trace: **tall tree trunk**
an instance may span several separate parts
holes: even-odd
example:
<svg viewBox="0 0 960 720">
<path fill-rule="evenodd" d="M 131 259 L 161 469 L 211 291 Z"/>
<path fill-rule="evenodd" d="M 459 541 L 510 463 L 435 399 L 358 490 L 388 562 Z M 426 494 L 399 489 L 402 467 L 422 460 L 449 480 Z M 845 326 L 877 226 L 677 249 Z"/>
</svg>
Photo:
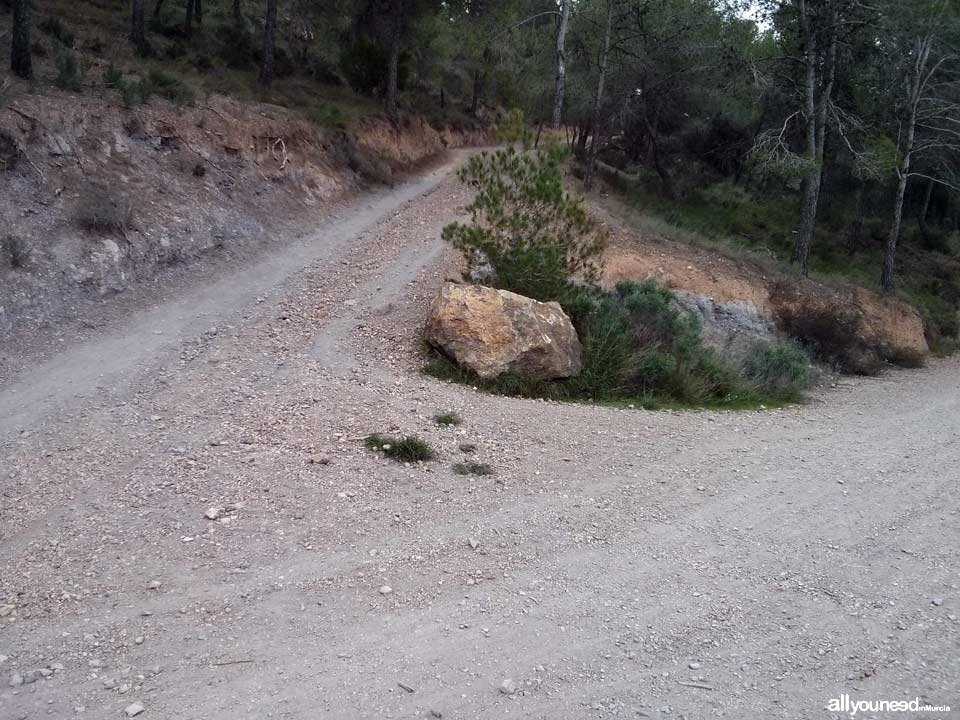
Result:
<svg viewBox="0 0 960 720">
<path fill-rule="evenodd" d="M 274 75 L 274 63 L 277 7 L 277 0 L 267 0 L 266 5 L 263 45 L 263 58 L 258 80 L 263 87 L 269 87 L 272 83 Z"/>
<path fill-rule="evenodd" d="M 847 255 L 852 257 L 855 254 L 858 247 L 864 219 L 866 206 L 866 201 L 865 182 L 861 179 L 857 179 L 854 191 L 854 217 L 847 229 L 846 247 Z"/>
<path fill-rule="evenodd" d="M 158 18 L 160 17 L 163 1 L 164 0 L 156 0 L 154 5 L 153 14 L 152 12 L 154 18 Z"/>
<path fill-rule="evenodd" d="M 918 222 L 921 233 L 925 239 L 928 235 L 927 218 L 935 182 L 931 179 L 929 179 L 926 186 L 922 203 L 918 215 Z"/>
<path fill-rule="evenodd" d="M 579 132 L 576 145 L 576 151 L 579 157 L 585 157 L 587 148 L 587 142 L 592 130 L 592 127 L 589 122 L 579 126 Z"/>
<path fill-rule="evenodd" d="M 144 0 L 132 0 L 131 13 L 131 24 L 130 41 L 138 51 L 143 52 L 146 48 L 146 41 L 144 17 Z"/>
<path fill-rule="evenodd" d="M 392 0 L 392 21 L 386 94 L 386 113 L 392 119 L 396 119 L 398 108 L 399 57 L 401 48 L 404 5 L 403 0 Z"/>
<path fill-rule="evenodd" d="M 674 195 L 672 180 L 662 161 L 659 151 L 658 135 L 659 113 L 659 106 L 655 112 L 653 120 L 649 118 L 647 103 L 643 101 L 641 116 L 643 121 L 648 143 L 647 149 L 649 162 L 652 164 L 660 179 L 663 192 L 667 197 L 672 199 Z"/>
<path fill-rule="evenodd" d="M 31 30 L 31 0 L 14 0 L 11 51 L 11 69 L 14 74 L 25 79 L 31 79 L 33 75 L 30 34 Z"/>
<path fill-rule="evenodd" d="M 899 178 L 895 197 L 893 222 L 887 239 L 881 276 L 881 288 L 886 292 L 892 292 L 895 287 L 895 270 L 896 250 L 902 218 L 903 203 L 907 185 L 908 177 L 907 173 L 902 173 Z"/>
<path fill-rule="evenodd" d="M 240 0 L 233 0 L 232 12 L 233 20 L 237 25 L 241 25 L 243 22 Z"/>
<path fill-rule="evenodd" d="M 194 0 L 195 10 L 195 15 L 197 22 L 198 26 L 202 26 L 203 22 L 203 15 L 202 0 Z"/>
<path fill-rule="evenodd" d="M 556 44 L 557 62 L 557 70 L 552 121 L 553 129 L 559 129 L 562 119 L 562 110 L 564 102 L 566 76 L 565 55 L 565 43 L 572 0 L 562 0 L 561 15 Z"/>
<path fill-rule="evenodd" d="M 593 106 L 591 123 L 593 131 L 593 136 L 584 182 L 584 188 L 588 191 L 592 188 L 595 172 L 596 158 L 599 150 L 600 120 L 600 110 L 603 98 L 605 79 L 607 69 L 610 46 L 613 15 L 615 0 L 607 0 L 607 12 L 603 51 L 600 60 L 600 71 Z"/>
<path fill-rule="evenodd" d="M 815 37 L 808 12 L 806 0 L 799 0 L 801 30 L 804 40 L 804 112 L 807 118 L 805 131 L 806 153 L 809 166 L 802 180 L 800 218 L 793 258 L 804 276 L 809 275 L 809 255 L 814 236 L 823 168 L 827 113 L 832 94 L 835 75 L 837 44 L 837 15 L 835 9 L 831 14 L 829 32 L 830 38 L 826 55 L 820 68 L 821 77 L 818 84 L 817 73 L 819 62 Z M 819 83 L 820 89 L 819 96 L 816 90 Z"/>
<path fill-rule="evenodd" d="M 192 37 L 192 31 L 193 19 L 195 4 L 195 0 L 186 0 L 186 5 L 184 25 L 184 33 L 187 38 Z"/>
<path fill-rule="evenodd" d="M 887 239 L 881 277 L 881 288 L 886 292 L 892 292 L 895 287 L 895 272 L 896 252 L 902 218 L 903 204 L 908 181 L 914 143 L 918 109 L 932 38 L 928 36 L 917 40 L 909 87 L 909 96 L 907 126 L 901 148 L 901 160 L 897 168 L 898 183 L 894 204 L 893 220 Z"/>
</svg>

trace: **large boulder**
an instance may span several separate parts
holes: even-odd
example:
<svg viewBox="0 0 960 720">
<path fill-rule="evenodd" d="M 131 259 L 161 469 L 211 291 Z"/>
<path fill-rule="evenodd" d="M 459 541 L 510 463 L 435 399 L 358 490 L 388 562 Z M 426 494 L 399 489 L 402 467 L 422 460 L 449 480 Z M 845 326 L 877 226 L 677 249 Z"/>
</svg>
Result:
<svg viewBox="0 0 960 720">
<path fill-rule="evenodd" d="M 582 348 L 572 323 L 557 302 L 542 303 L 508 291 L 473 285 L 464 285 L 447 282 L 431 305 L 426 330 L 426 340 L 458 363 L 485 378 L 495 377 L 505 372 L 515 372 L 542 379 L 558 379 L 576 375 L 582 367 Z"/>
</svg>

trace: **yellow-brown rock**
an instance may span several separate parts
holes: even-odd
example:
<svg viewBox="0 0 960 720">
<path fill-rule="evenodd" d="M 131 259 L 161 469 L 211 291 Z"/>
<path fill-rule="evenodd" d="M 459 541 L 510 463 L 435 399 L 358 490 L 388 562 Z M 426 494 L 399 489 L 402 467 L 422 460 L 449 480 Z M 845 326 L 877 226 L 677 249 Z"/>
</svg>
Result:
<svg viewBox="0 0 960 720">
<path fill-rule="evenodd" d="M 431 305 L 426 330 L 426 340 L 459 364 L 486 378 L 495 377 L 505 372 L 513 372 L 541 379 L 558 379 L 576 375 L 581 369 L 582 348 L 571 321 L 556 302 L 543 303 L 508 291 L 473 285 L 466 285 L 447 282 Z"/>
</svg>

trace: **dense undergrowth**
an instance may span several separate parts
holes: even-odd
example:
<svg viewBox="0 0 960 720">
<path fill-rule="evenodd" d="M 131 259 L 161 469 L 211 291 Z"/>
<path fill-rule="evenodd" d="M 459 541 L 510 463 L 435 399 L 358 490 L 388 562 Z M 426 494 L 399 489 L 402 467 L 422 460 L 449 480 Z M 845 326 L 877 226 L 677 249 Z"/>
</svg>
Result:
<svg viewBox="0 0 960 720">
<path fill-rule="evenodd" d="M 758 341 L 739 355 L 725 354 L 705 345 L 697 319 L 678 308 L 671 292 L 652 283 L 623 282 L 612 292 L 573 286 L 558 300 L 574 323 L 583 346 L 583 368 L 577 376 L 554 382 L 508 372 L 486 380 L 435 352 L 423 370 L 429 376 L 470 385 L 488 393 L 532 398 L 640 406 L 648 409 L 697 407 L 739 409 L 774 406 L 800 400 L 813 377 L 809 358 L 798 346 Z"/>
</svg>

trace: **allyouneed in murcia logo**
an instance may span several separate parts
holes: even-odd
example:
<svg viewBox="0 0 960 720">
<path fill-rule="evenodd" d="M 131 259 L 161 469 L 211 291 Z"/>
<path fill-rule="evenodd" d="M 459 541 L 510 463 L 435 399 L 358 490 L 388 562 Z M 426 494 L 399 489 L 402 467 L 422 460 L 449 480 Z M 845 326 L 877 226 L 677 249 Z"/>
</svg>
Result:
<svg viewBox="0 0 960 720">
<path fill-rule="evenodd" d="M 937 712 L 946 713 L 950 712 L 950 707 L 943 705 L 932 705 L 918 698 L 911 700 L 854 700 L 847 694 L 843 694 L 838 697 L 830 699 L 827 708 L 829 712 L 845 712 L 854 717 L 861 713 L 902 712 Z"/>
</svg>

